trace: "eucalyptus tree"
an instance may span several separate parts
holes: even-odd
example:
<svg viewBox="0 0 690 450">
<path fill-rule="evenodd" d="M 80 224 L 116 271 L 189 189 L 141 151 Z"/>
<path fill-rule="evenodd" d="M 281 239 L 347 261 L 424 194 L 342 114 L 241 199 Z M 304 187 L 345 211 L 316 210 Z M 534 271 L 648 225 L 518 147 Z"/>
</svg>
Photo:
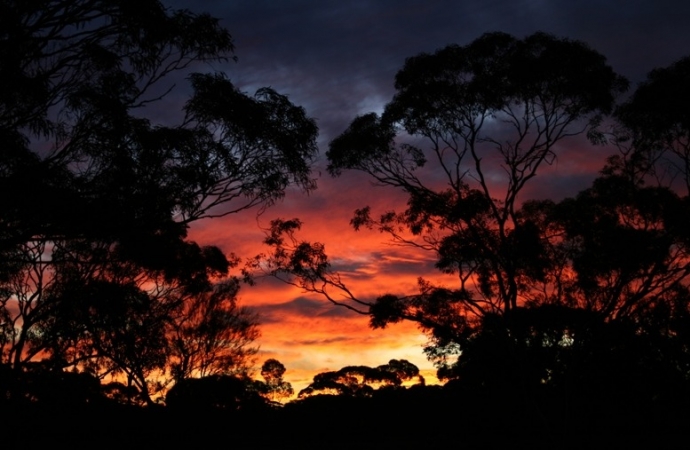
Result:
<svg viewBox="0 0 690 450">
<path fill-rule="evenodd" d="M 175 320 L 184 320 L 173 327 L 179 335 L 189 335 L 188 321 L 204 322 L 212 319 L 191 316 L 184 299 L 203 298 L 216 323 L 232 328 L 243 321 L 220 320 L 218 314 L 237 315 L 254 327 L 254 319 L 234 307 L 236 290 L 225 290 L 224 301 L 212 302 L 219 295 L 214 283 L 234 283 L 228 272 L 236 260 L 214 247 L 201 247 L 186 238 L 190 223 L 205 218 L 224 216 L 253 207 L 265 207 L 280 199 L 289 185 L 309 191 L 315 187 L 309 166 L 316 153 L 317 126 L 304 110 L 270 88 L 259 89 L 254 96 L 241 91 L 223 73 L 192 73 L 208 63 L 233 60 L 234 44 L 230 33 L 209 15 L 167 8 L 157 0 L 126 2 L 107 0 L 45 0 L 33 1 L 3 0 L 0 4 L 0 134 L 4 146 L 0 160 L 0 296 L 1 362 L 18 368 L 47 356 L 63 365 L 87 367 L 88 360 L 99 361 L 104 373 L 116 368 L 144 381 L 146 371 L 163 368 L 171 347 L 167 331 Z M 186 76 L 190 98 L 178 108 L 178 119 L 156 122 L 169 93 Z M 82 322 L 71 331 L 55 328 L 78 319 Z M 191 351 L 189 345 L 176 348 L 178 358 Z M 126 347 L 124 335 L 143 342 Z M 248 333 L 240 341 L 243 345 L 255 335 Z"/>
<path fill-rule="evenodd" d="M 554 265 L 548 237 L 534 216 L 521 209 L 525 189 L 544 167 L 555 162 L 566 142 L 586 137 L 598 144 L 605 138 L 598 127 L 604 117 L 612 112 L 617 96 L 627 88 L 627 81 L 613 71 L 601 54 L 581 42 L 538 33 L 519 39 L 504 33 L 488 33 L 467 45 L 450 45 L 431 54 L 424 53 L 407 59 L 395 79 L 396 93 L 381 115 L 370 113 L 355 118 L 346 130 L 329 144 L 329 172 L 336 177 L 346 170 L 364 171 L 375 184 L 397 188 L 407 195 L 407 207 L 402 211 L 373 212 L 367 205 L 356 211 L 351 223 L 355 229 L 368 228 L 387 233 L 395 243 L 417 247 L 434 255 L 438 270 L 456 277 L 458 285 L 451 288 L 440 287 L 420 278 L 419 293 L 387 293 L 374 300 L 359 298 L 332 269 L 322 244 L 299 241 L 295 233 L 302 223 L 298 220 L 275 220 L 266 241 L 275 250 L 260 267 L 307 290 L 324 294 L 330 301 L 371 317 L 371 324 L 377 328 L 402 320 L 413 320 L 429 333 L 433 344 L 427 350 L 438 357 L 453 349 L 479 326 L 484 315 L 507 315 L 525 304 L 543 286 Z"/>
</svg>

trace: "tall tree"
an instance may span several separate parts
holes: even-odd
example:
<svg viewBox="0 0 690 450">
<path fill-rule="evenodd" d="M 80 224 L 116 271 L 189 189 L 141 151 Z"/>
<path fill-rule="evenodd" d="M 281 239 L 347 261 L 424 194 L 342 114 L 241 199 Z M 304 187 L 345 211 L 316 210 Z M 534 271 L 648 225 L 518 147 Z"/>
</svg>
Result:
<svg viewBox="0 0 690 450">
<path fill-rule="evenodd" d="M 254 320 L 234 307 L 236 289 L 224 290 L 214 283 L 235 283 L 227 275 L 233 260 L 214 247 L 203 248 L 187 240 L 187 230 L 194 220 L 227 215 L 252 207 L 264 207 L 283 197 L 286 187 L 315 188 L 309 165 L 316 152 L 317 127 L 301 108 L 268 87 L 251 96 L 237 89 L 224 74 L 188 73 L 202 62 L 231 60 L 234 46 L 229 32 L 209 15 L 169 9 L 156 0 L 132 3 L 109 0 L 42 0 L 29 2 L 5 0 L 0 3 L 0 43 L 0 134 L 4 146 L 0 161 L 0 296 L 1 361 L 16 368 L 49 354 L 66 364 L 85 364 L 85 358 L 98 357 L 107 373 L 113 365 L 144 381 L 146 371 L 161 366 L 161 353 L 168 356 L 170 322 L 179 334 L 188 336 L 190 321 L 199 329 L 213 329 L 215 345 L 220 345 L 223 325 L 242 337 L 232 345 L 250 341 Z M 191 81 L 191 96 L 180 112 L 180 124 L 152 123 L 151 107 L 169 93 L 183 74 Z M 196 317 L 184 303 L 204 302 L 209 317 Z M 72 343 L 58 326 L 79 320 Z M 198 361 L 181 372 L 200 370 L 209 363 Z M 178 346 L 178 358 L 192 351 L 188 339 L 184 351 Z"/>
<path fill-rule="evenodd" d="M 598 143 L 603 138 L 597 128 L 603 116 L 611 112 L 617 95 L 627 89 L 627 81 L 613 72 L 602 55 L 582 43 L 537 32 L 521 40 L 504 33 L 487 33 L 466 46 L 451 45 L 436 52 L 409 58 L 395 79 L 396 94 L 380 116 L 373 113 L 355 118 L 344 133 L 331 142 L 328 154 L 330 174 L 338 176 L 344 169 L 366 172 L 377 184 L 399 188 L 408 196 L 407 207 L 403 212 L 385 211 L 376 217 L 367 206 L 357 211 L 351 222 L 354 228 L 373 228 L 389 234 L 396 243 L 414 246 L 435 254 L 438 270 L 457 276 L 458 286 L 454 289 L 440 288 L 420 279 L 420 293 L 407 295 L 387 294 L 372 302 L 356 297 L 330 268 L 322 246 L 298 241 L 294 234 L 301 222 L 276 220 L 267 241 L 275 250 L 269 259 L 269 271 L 278 276 L 290 271 L 304 289 L 325 294 L 330 300 L 370 316 L 375 328 L 404 319 L 417 322 L 432 335 L 433 349 L 453 348 L 479 325 L 483 316 L 490 314 L 507 314 L 523 305 L 533 284 L 543 282 L 551 263 L 545 239 L 533 217 L 520 210 L 524 189 L 544 166 L 554 163 L 565 140 L 583 135 Z"/>
<path fill-rule="evenodd" d="M 286 370 L 285 366 L 276 359 L 267 359 L 261 367 L 261 375 L 264 381 L 256 381 L 256 385 L 259 392 L 271 401 L 276 402 L 287 399 L 293 395 L 294 391 L 291 384 L 282 378 Z"/>
</svg>

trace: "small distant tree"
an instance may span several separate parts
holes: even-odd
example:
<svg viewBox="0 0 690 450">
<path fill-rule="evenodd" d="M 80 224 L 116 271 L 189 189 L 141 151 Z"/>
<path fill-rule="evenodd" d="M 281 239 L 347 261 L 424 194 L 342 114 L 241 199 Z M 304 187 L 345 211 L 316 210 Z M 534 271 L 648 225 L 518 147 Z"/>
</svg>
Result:
<svg viewBox="0 0 690 450">
<path fill-rule="evenodd" d="M 419 373 L 419 369 L 413 364 L 405 360 L 391 360 L 388 364 L 379 366 L 374 368 L 366 366 L 348 366 L 336 371 L 324 372 L 314 376 L 313 382 L 297 394 L 301 398 L 321 394 L 331 394 L 355 397 L 371 397 L 377 387 L 384 386 L 400 387 L 404 381 L 417 378 L 420 384 L 424 384 L 424 379 Z"/>
<path fill-rule="evenodd" d="M 273 402 L 279 402 L 289 398 L 295 393 L 290 383 L 284 380 L 283 376 L 286 371 L 285 366 L 276 359 L 267 359 L 261 367 L 261 375 L 264 381 L 257 381 L 258 392 L 268 399 Z"/>
</svg>

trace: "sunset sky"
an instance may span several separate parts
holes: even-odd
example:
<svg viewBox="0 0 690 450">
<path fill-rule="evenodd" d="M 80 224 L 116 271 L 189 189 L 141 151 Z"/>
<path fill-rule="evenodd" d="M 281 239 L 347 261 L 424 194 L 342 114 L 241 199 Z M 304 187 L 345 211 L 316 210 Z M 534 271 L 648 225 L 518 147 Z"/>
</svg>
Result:
<svg viewBox="0 0 690 450">
<path fill-rule="evenodd" d="M 417 276 L 442 277 L 433 270 L 434 256 L 391 245 L 384 234 L 352 230 L 348 223 L 355 209 L 369 204 L 378 213 L 404 204 L 404 196 L 393 190 L 375 187 L 362 175 L 347 173 L 334 180 L 325 173 L 325 151 L 330 141 L 343 131 L 357 114 L 380 111 L 394 94 L 393 79 L 407 57 L 432 51 L 454 42 L 463 46 L 488 31 L 503 31 L 520 38 L 538 31 L 584 41 L 607 57 L 610 65 L 635 86 L 652 68 L 665 66 L 690 53 L 690 5 L 671 0 L 575 0 L 424 0 L 336 1 L 324 0 L 163 0 L 167 6 L 208 13 L 219 18 L 235 39 L 237 62 L 195 67 L 198 71 L 223 70 L 239 88 L 249 93 L 268 85 L 303 107 L 318 122 L 321 152 L 314 171 L 319 188 L 308 196 L 290 191 L 284 200 L 259 217 L 252 211 L 194 224 L 190 237 L 200 243 L 217 245 L 244 258 L 263 252 L 261 227 L 267 227 L 271 219 L 299 217 L 305 223 L 299 238 L 326 243 L 326 250 L 354 293 L 365 301 L 387 292 L 400 294 L 414 292 Z M 393 358 L 410 360 L 430 375 L 435 372 L 422 353 L 424 338 L 411 323 L 373 331 L 364 318 L 278 281 L 265 279 L 240 291 L 241 304 L 253 307 L 261 316 L 259 365 L 267 358 L 278 358 L 287 368 L 286 378 L 298 390 L 306 386 L 315 373 L 351 365 L 381 365 Z M 587 187 L 613 149 L 574 142 L 561 149 L 557 162 L 533 180 L 527 194 L 531 198 L 561 199 Z M 181 105 L 186 94 L 182 82 L 157 113 L 162 122 Z"/>
</svg>

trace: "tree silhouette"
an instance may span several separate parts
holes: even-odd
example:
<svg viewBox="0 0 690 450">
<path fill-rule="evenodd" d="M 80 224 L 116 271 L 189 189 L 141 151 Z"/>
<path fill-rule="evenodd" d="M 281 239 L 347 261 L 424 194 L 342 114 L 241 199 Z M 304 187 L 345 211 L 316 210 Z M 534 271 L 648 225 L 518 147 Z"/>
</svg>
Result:
<svg viewBox="0 0 690 450">
<path fill-rule="evenodd" d="M 619 174 L 596 179 L 592 187 L 582 192 L 574 199 L 567 199 L 552 207 L 552 229 L 560 229 L 564 238 L 559 244 L 562 253 L 567 255 L 574 278 L 571 285 L 565 276 L 560 277 L 564 292 L 559 302 L 599 312 L 605 317 L 616 319 L 626 317 L 642 318 L 659 302 L 666 302 L 666 297 L 687 281 L 690 270 L 688 263 L 688 238 L 685 224 L 689 213 L 686 201 L 667 188 L 650 186 L 636 185 Z"/>
<path fill-rule="evenodd" d="M 254 340 L 259 336 L 257 316 L 247 309 L 237 305 L 236 295 L 239 289 L 238 279 L 223 283 L 217 283 L 211 292 L 203 292 L 181 299 L 178 310 L 173 313 L 174 319 L 170 326 L 172 372 L 176 381 L 195 376 L 226 375 L 247 372 L 253 363 L 253 357 L 259 349 L 251 346 Z"/>
<path fill-rule="evenodd" d="M 242 377 L 223 375 L 213 375 L 208 377 L 185 379 L 171 388 L 166 395 L 166 403 L 170 408 L 190 412 L 201 413 L 216 410 L 236 411 L 245 410 L 256 410 L 265 407 L 265 402 L 259 394 L 251 388 L 251 380 Z"/>
<path fill-rule="evenodd" d="M 230 34 L 208 15 L 168 9 L 156 0 L 131 3 L 108 0 L 47 0 L 35 2 L 3 2 L 0 6 L 0 80 L 5 88 L 0 95 L 0 135 L 5 145 L 0 161 L 0 345 L 0 362 L 19 370 L 31 362 L 48 357 L 56 370 L 69 366 L 101 375 L 122 370 L 141 391 L 149 389 L 149 374 L 175 365 L 177 379 L 195 374 L 231 373 L 244 367 L 254 351 L 247 346 L 256 335 L 256 319 L 236 305 L 237 280 L 228 274 L 237 261 L 214 247 L 202 247 L 186 239 L 189 225 L 196 220 L 227 215 L 252 207 L 266 207 L 282 197 L 288 185 L 307 190 L 315 188 L 309 165 L 316 152 L 317 127 L 302 109 L 268 87 L 252 96 L 238 90 L 224 74 L 189 73 L 201 63 L 231 60 L 234 47 Z M 152 122 L 149 107 L 167 95 L 183 75 L 189 78 L 192 94 L 179 113 L 179 125 Z"/>
<path fill-rule="evenodd" d="M 343 135 L 332 142 L 329 154 L 333 174 L 349 168 L 366 172 L 378 183 L 397 187 L 409 194 L 407 208 L 403 213 L 387 212 L 374 219 L 368 207 L 357 211 L 351 223 L 355 228 L 368 227 L 390 234 L 396 242 L 434 252 L 439 270 L 459 276 L 459 288 L 438 287 L 420 278 L 420 293 L 409 295 L 385 294 L 372 301 L 358 298 L 332 269 L 323 246 L 298 240 L 299 219 L 274 221 L 265 242 L 275 248 L 263 268 L 276 276 L 294 275 L 286 281 L 323 295 L 334 303 L 371 316 L 371 325 L 378 328 L 404 319 L 418 322 L 429 334 L 428 356 L 439 365 L 439 377 L 451 380 L 447 391 L 473 396 L 475 402 L 506 408 L 506 422 L 520 421 L 518 415 L 530 411 L 538 424 L 567 428 L 576 424 L 624 429 L 643 423 L 657 412 L 686 399 L 689 362 L 687 326 L 690 315 L 690 267 L 688 229 L 690 210 L 686 188 L 688 127 L 681 101 L 687 90 L 687 58 L 653 73 L 616 112 L 614 133 L 608 137 L 590 128 L 588 136 L 596 142 L 609 137 L 615 152 L 589 188 L 565 200 L 526 201 L 519 195 L 540 166 L 554 159 L 558 140 L 588 129 L 581 120 L 597 110 L 568 99 L 567 76 L 557 77 L 552 91 L 545 80 L 530 88 L 530 76 L 539 81 L 539 69 L 510 84 L 523 62 L 548 53 L 548 43 L 538 52 L 529 43 L 551 41 L 541 34 L 521 41 L 528 53 L 502 54 L 503 67 L 491 58 L 471 59 L 506 36 L 491 34 L 459 50 L 455 47 L 409 60 L 397 79 L 399 92 L 380 117 L 372 114 L 357 118 Z M 363 376 L 364 368 L 321 374 L 303 394 L 333 391 L 354 396 L 371 394 L 355 375 Z M 588 71 L 609 87 L 596 95 L 601 113 L 611 112 L 613 95 L 624 84 L 607 68 Z M 484 72 L 443 72 L 439 56 L 462 50 L 474 71 L 483 67 L 497 82 L 482 84 Z M 500 92 L 523 89 L 523 95 L 501 104 Z M 485 92 L 481 86 L 500 86 Z M 495 180 L 503 169 L 503 183 Z M 494 110 L 488 100 L 499 101 Z"/>
<path fill-rule="evenodd" d="M 167 344 L 165 324 L 168 316 L 165 306 L 135 286 L 103 281 L 91 281 L 87 284 L 62 286 L 59 293 L 48 293 L 44 304 L 53 307 L 45 312 L 46 320 L 36 325 L 37 337 L 30 342 L 31 347 L 44 349 L 50 352 L 52 365 L 58 370 L 64 367 L 81 367 L 102 377 L 114 373 L 124 373 L 128 381 L 137 388 L 146 402 L 152 403 L 151 394 L 156 393 L 155 384 L 148 381 L 151 374 L 165 367 L 167 359 Z"/>
<path fill-rule="evenodd" d="M 685 106 L 690 98 L 690 89 L 687 84 L 690 79 L 690 57 L 684 57 L 668 67 L 655 69 L 649 73 L 646 81 L 638 86 L 633 95 L 617 109 L 616 116 L 626 128 L 627 136 L 632 143 L 628 157 L 644 162 L 644 170 L 636 166 L 638 175 L 646 175 L 649 182 L 652 174 L 654 180 L 666 185 L 672 184 L 677 191 L 679 181 L 686 196 L 690 193 L 690 118 Z"/>
<path fill-rule="evenodd" d="M 611 113 L 617 95 L 627 89 L 627 81 L 613 72 L 602 55 L 582 43 L 537 32 L 521 40 L 503 33 L 487 33 L 466 46 L 451 45 L 432 54 L 422 54 L 408 59 L 396 78 L 397 93 L 381 115 L 371 113 L 356 118 L 344 133 L 331 142 L 328 154 L 330 174 L 337 175 L 344 170 L 361 170 L 378 184 L 398 188 L 408 196 L 406 211 L 386 211 L 376 218 L 367 206 L 358 210 L 351 222 L 355 229 L 370 228 L 389 234 L 396 243 L 413 246 L 432 253 L 437 259 L 436 268 L 457 277 L 458 287 L 451 289 L 435 286 L 420 278 L 418 294 L 384 294 L 373 302 L 356 297 L 331 269 L 322 245 L 298 241 L 294 234 L 301 224 L 298 220 L 274 220 L 266 242 L 275 249 L 261 268 L 276 276 L 291 274 L 298 277 L 287 281 L 326 296 L 332 302 L 371 316 L 371 326 L 380 327 L 402 320 L 414 320 L 430 333 L 432 344 L 428 350 L 434 358 L 458 351 L 457 345 L 473 332 L 486 314 L 510 314 L 542 287 L 552 264 L 543 230 L 520 206 L 525 187 L 543 167 L 556 161 L 560 144 L 567 139 L 585 135 L 596 143 L 604 139 L 597 127 L 605 114 Z"/>
<path fill-rule="evenodd" d="M 336 371 L 323 372 L 314 376 L 312 383 L 299 392 L 298 396 L 302 398 L 322 394 L 332 394 L 355 397 L 371 397 L 374 393 L 376 387 L 385 386 L 400 387 L 404 381 L 417 378 L 423 386 L 424 380 L 419 373 L 419 369 L 413 364 L 405 360 L 391 360 L 388 364 L 379 366 L 374 368 L 366 366 L 348 366 Z"/>
<path fill-rule="evenodd" d="M 284 381 L 283 376 L 286 370 L 285 366 L 276 359 L 267 359 L 261 367 L 261 375 L 264 380 L 263 382 L 257 382 L 257 386 L 260 393 L 273 402 L 284 400 L 290 397 L 294 394 L 294 390 L 289 382 Z"/>
</svg>

